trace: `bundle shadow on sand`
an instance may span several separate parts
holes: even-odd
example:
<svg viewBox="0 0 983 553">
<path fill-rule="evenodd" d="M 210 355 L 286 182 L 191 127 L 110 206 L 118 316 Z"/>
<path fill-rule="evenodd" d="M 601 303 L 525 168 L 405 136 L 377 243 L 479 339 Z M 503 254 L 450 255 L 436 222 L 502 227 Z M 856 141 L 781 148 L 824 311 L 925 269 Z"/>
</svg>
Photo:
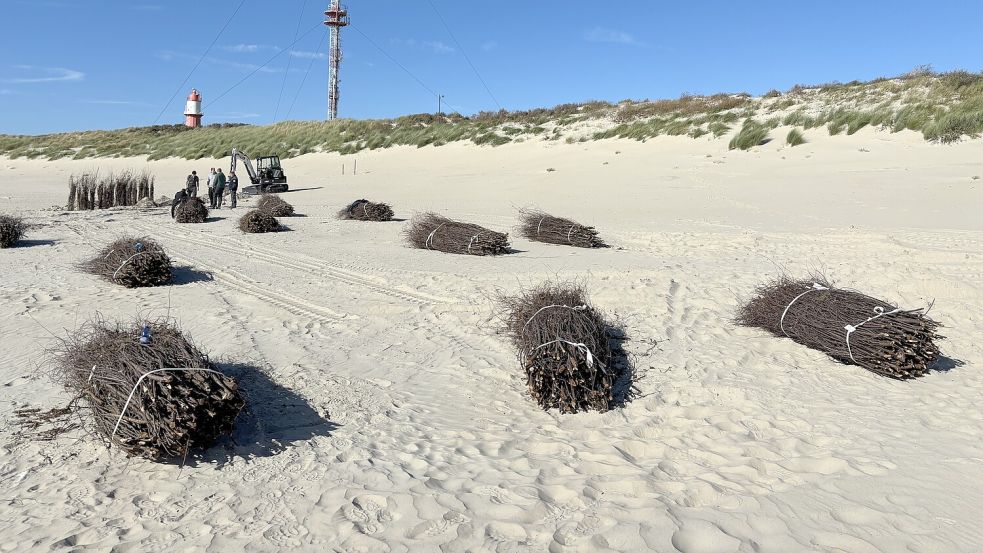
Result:
<svg viewBox="0 0 983 553">
<path fill-rule="evenodd" d="M 534 400 L 544 409 L 558 408 L 563 414 L 590 411 L 606 412 L 629 397 L 631 386 L 632 370 L 619 343 L 627 339 L 621 330 L 605 321 L 603 315 L 591 305 L 583 288 L 569 284 L 547 283 L 515 296 L 502 296 L 499 300 L 507 332 L 518 351 L 520 363 L 526 373 L 528 389 Z"/>
<path fill-rule="evenodd" d="M 261 196 L 257 205 L 257 209 L 266 213 L 274 217 L 289 217 L 295 214 L 294 207 L 279 196 L 274 194 L 265 194 Z"/>
<path fill-rule="evenodd" d="M 123 237 L 105 247 L 93 258 L 81 265 L 82 269 L 116 284 L 129 288 L 161 286 L 169 283 L 172 278 L 172 263 L 163 248 L 155 241 L 146 237 Z"/>
<path fill-rule="evenodd" d="M 607 246 L 594 227 L 586 226 L 565 218 L 556 217 L 542 211 L 529 209 L 520 210 L 520 234 L 531 241 L 585 248 L 602 248 Z"/>
<path fill-rule="evenodd" d="M 455 221 L 434 213 L 424 213 L 413 218 L 405 233 L 408 242 L 416 248 L 433 250 L 449 253 L 482 256 L 492 256 L 510 253 L 510 247 L 507 234 L 493 231 L 478 225 Z"/>
<path fill-rule="evenodd" d="M 195 224 L 204 223 L 208 217 L 209 211 L 205 203 L 201 198 L 195 197 L 191 197 L 179 203 L 175 210 L 175 221 L 178 223 L 187 224 L 191 223 Z"/>
<path fill-rule="evenodd" d="M 935 342 L 944 338 L 936 332 L 941 325 L 926 316 L 923 309 L 903 310 L 883 301 L 855 291 L 836 288 L 823 278 L 798 281 L 783 277 L 757 288 L 755 296 L 740 308 L 736 321 L 740 325 L 761 328 L 779 337 L 787 337 L 798 343 L 825 353 L 840 362 L 857 365 L 877 374 L 897 379 L 909 379 L 925 375 L 941 357 Z"/>
<path fill-rule="evenodd" d="M 364 199 L 360 199 L 353 202 L 343 209 L 338 212 L 338 218 L 345 220 L 354 220 L 384 222 L 391 221 L 395 213 L 390 206 L 384 203 L 375 203 Z"/>
<path fill-rule="evenodd" d="M 22 218 L 8 215 L 0 215 L 0 249 L 10 248 L 15 246 L 21 239 L 30 226 Z"/>
<path fill-rule="evenodd" d="M 259 233 L 280 232 L 282 228 L 278 220 L 268 212 L 258 209 L 249 211 L 241 217 L 239 221 L 239 227 L 242 232 L 247 233 Z"/>
<path fill-rule="evenodd" d="M 171 323 L 165 320 L 140 324 L 112 324 L 96 319 L 64 339 L 55 353 L 54 377 L 76 396 L 68 409 L 81 418 L 82 426 L 91 430 L 108 445 L 115 445 L 129 454 L 159 461 L 186 456 L 192 450 L 209 448 L 222 436 L 232 433 L 234 421 L 245 404 L 234 379 L 218 371 L 201 351 Z"/>
</svg>

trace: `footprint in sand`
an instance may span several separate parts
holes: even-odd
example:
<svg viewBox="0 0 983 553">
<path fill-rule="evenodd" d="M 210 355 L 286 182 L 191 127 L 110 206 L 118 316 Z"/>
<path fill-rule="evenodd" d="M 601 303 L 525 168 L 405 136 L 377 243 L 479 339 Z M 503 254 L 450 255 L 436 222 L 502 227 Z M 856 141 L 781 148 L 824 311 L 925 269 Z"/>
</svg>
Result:
<svg viewBox="0 0 983 553">
<path fill-rule="evenodd" d="M 307 528 L 301 525 L 293 524 L 278 524 L 267 529 L 263 534 L 264 538 L 281 550 L 301 547 L 303 544 L 303 537 L 308 534 Z"/>
<path fill-rule="evenodd" d="M 393 516 L 387 505 L 386 499 L 380 496 L 368 495 L 362 495 L 353 499 L 351 505 L 342 508 L 342 513 L 344 517 L 355 525 L 358 530 L 364 534 L 370 535 L 378 533 L 385 529 L 385 525 L 393 520 Z"/>
<path fill-rule="evenodd" d="M 422 522 L 410 530 L 407 534 L 408 538 L 417 539 L 428 537 L 435 537 L 444 534 L 450 530 L 462 524 L 469 523 L 471 519 L 457 512 L 449 511 L 443 515 L 442 519 Z"/>
</svg>

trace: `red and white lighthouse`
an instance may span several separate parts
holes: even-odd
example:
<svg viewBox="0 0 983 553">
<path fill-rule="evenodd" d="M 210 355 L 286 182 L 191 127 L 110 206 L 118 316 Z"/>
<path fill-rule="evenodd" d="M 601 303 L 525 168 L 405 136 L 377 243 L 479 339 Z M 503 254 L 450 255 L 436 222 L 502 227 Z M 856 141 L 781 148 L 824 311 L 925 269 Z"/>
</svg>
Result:
<svg viewBox="0 0 983 553">
<path fill-rule="evenodd" d="M 192 128 L 199 128 L 201 125 L 203 115 L 202 110 L 202 102 L 201 97 L 197 89 L 193 89 L 187 100 L 185 112 L 185 126 Z"/>
</svg>

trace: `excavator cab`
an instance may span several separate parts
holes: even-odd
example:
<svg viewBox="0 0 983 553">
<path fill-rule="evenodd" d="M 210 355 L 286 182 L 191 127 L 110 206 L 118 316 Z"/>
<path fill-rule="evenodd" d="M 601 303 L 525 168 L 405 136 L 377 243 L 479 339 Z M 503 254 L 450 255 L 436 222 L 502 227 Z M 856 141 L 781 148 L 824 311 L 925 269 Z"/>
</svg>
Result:
<svg viewBox="0 0 983 553">
<path fill-rule="evenodd" d="M 281 166 L 279 157 L 274 155 L 257 158 L 257 169 L 260 179 L 260 184 L 266 183 L 267 188 L 264 192 L 284 192 L 288 190 L 286 176 Z"/>
</svg>

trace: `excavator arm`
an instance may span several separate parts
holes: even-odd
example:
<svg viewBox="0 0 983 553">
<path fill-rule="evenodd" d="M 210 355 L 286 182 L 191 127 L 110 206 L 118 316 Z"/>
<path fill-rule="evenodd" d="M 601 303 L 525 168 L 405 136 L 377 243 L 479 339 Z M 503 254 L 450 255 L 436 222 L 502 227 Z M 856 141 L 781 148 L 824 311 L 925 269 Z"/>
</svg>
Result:
<svg viewBox="0 0 983 553">
<path fill-rule="evenodd" d="M 260 184 L 260 180 L 259 176 L 255 170 L 249 157 L 244 153 L 233 147 L 231 155 L 231 172 L 236 172 L 237 161 L 241 161 L 245 167 L 252 184 Z"/>
</svg>

